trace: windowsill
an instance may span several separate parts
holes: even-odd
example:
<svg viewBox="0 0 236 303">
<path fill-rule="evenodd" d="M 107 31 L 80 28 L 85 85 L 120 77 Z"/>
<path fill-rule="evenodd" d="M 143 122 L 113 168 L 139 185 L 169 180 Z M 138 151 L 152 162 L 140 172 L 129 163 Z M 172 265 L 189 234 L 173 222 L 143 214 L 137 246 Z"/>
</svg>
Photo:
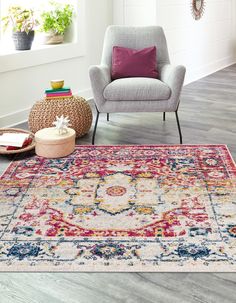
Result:
<svg viewBox="0 0 236 303">
<path fill-rule="evenodd" d="M 58 61 L 65 60 L 77 57 L 84 56 L 85 52 L 84 48 L 81 44 L 77 43 L 62 43 L 64 44 L 50 45 L 38 45 L 37 47 L 33 47 L 31 50 L 21 51 L 17 51 L 12 48 L 10 49 L 1 49 L 0 54 L 0 73 L 9 71 L 16 70 L 39 65 L 56 62 Z"/>
<path fill-rule="evenodd" d="M 31 52 L 43 49 L 55 48 L 56 47 L 71 44 L 75 44 L 72 42 L 68 42 L 70 43 L 56 44 L 47 45 L 45 44 L 39 44 L 35 46 L 35 43 L 32 44 L 32 46 L 31 50 L 27 50 L 23 51 L 15 50 L 14 47 L 13 43 L 8 43 L 8 45 L 4 44 L 2 45 L 0 42 L 0 57 L 3 56 L 9 55 L 26 52 Z"/>
</svg>

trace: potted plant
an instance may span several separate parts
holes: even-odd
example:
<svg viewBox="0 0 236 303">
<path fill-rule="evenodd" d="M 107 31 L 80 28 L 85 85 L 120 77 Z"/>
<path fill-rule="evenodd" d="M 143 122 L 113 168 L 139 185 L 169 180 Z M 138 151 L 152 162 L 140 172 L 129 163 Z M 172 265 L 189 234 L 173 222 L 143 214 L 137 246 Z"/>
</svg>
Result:
<svg viewBox="0 0 236 303">
<path fill-rule="evenodd" d="M 10 6 L 8 10 L 8 14 L 4 17 L 2 19 L 4 27 L 4 31 L 5 30 L 10 26 L 11 27 L 13 32 L 12 35 L 16 50 L 27 50 L 31 49 L 32 44 L 34 37 L 34 30 L 38 23 L 34 16 L 34 11 L 31 9 L 22 8 L 21 6 Z"/>
<path fill-rule="evenodd" d="M 45 42 L 47 44 L 58 44 L 63 42 L 64 40 L 64 35 L 66 31 L 72 23 L 73 19 L 74 10 L 72 5 L 53 2 L 50 3 L 51 9 L 47 11 L 44 11 L 41 15 L 41 26 L 40 30 L 46 33 Z"/>
</svg>

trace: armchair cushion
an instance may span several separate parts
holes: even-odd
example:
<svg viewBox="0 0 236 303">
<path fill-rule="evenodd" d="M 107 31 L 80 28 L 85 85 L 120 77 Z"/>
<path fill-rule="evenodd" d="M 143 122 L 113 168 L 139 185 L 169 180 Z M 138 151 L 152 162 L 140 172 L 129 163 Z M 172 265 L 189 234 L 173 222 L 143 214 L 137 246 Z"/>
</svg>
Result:
<svg viewBox="0 0 236 303">
<path fill-rule="evenodd" d="M 168 100 L 171 94 L 171 90 L 168 85 L 164 83 L 157 79 L 136 77 L 134 78 L 128 78 L 118 79 L 112 82 L 106 86 L 104 90 L 103 95 L 106 100 L 117 101 L 134 101 L 157 100 Z"/>
<path fill-rule="evenodd" d="M 112 78 L 113 80 L 121 78 L 134 77 L 139 77 L 158 78 L 157 65 L 157 52 L 155 46 L 138 50 L 123 47 L 113 46 L 112 63 Z"/>
</svg>

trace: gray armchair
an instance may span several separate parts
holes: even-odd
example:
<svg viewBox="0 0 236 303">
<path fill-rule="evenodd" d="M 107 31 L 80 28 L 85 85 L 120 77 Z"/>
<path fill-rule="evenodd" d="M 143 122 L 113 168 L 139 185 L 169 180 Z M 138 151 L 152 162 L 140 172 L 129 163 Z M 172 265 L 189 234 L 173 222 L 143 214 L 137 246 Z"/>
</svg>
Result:
<svg viewBox="0 0 236 303">
<path fill-rule="evenodd" d="M 165 120 L 165 112 L 175 112 L 181 145 L 182 143 L 182 135 L 178 115 L 178 109 L 180 100 L 180 96 L 184 80 L 186 70 L 184 66 L 174 66 L 170 65 L 168 50 L 165 36 L 162 28 L 157 26 L 139 27 L 117 26 L 110 26 L 107 30 L 105 36 L 101 65 L 97 66 L 91 66 L 89 72 L 94 99 L 97 112 L 92 141 L 94 145 L 97 126 L 100 113 L 107 113 L 107 119 L 109 122 L 109 113 L 136 112 L 163 112 L 163 120 Z M 147 78 L 125 78 L 112 81 L 111 76 L 112 54 L 113 46 L 119 46 L 136 49 L 140 49 L 152 46 L 156 46 L 157 50 L 157 66 L 159 74 L 159 79 Z"/>
</svg>

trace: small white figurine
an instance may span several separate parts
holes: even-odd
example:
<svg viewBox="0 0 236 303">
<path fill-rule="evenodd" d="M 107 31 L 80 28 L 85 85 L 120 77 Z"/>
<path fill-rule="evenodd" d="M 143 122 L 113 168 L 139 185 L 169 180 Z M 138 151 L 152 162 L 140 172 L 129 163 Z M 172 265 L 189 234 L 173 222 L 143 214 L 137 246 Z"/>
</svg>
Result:
<svg viewBox="0 0 236 303">
<path fill-rule="evenodd" d="M 61 135 L 67 133 L 68 131 L 67 129 L 70 124 L 69 123 L 70 121 L 68 117 L 64 117 L 64 115 L 63 115 L 60 117 L 56 116 L 56 121 L 53 122 L 53 126 L 54 124 L 55 126 L 58 131 L 59 135 Z"/>
</svg>

